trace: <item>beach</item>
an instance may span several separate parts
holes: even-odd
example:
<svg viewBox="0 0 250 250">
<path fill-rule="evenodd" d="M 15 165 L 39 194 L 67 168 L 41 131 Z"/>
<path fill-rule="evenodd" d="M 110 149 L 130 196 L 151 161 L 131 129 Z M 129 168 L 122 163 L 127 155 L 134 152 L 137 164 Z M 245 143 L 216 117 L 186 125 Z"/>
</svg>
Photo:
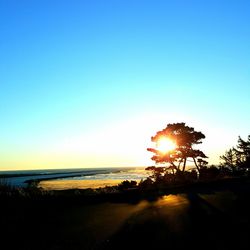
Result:
<svg viewBox="0 0 250 250">
<path fill-rule="evenodd" d="M 43 181 L 39 182 L 38 187 L 39 188 L 41 188 L 45 190 L 57 190 L 76 189 L 86 189 L 90 188 L 94 189 L 99 188 L 103 188 L 107 186 L 115 186 L 122 182 L 121 181 L 120 179 L 102 179 L 98 180 L 53 180 Z"/>
</svg>

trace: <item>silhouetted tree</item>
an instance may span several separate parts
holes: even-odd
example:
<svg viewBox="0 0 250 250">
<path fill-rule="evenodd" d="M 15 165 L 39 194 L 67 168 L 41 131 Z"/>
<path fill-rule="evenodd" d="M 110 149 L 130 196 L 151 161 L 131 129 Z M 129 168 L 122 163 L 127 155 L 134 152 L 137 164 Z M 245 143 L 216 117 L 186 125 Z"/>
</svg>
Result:
<svg viewBox="0 0 250 250">
<path fill-rule="evenodd" d="M 165 172 L 165 168 L 163 167 L 159 167 L 152 166 L 148 167 L 145 169 L 152 172 L 152 175 L 149 177 L 151 178 L 155 181 L 159 181 L 162 177 L 163 173 Z"/>
<path fill-rule="evenodd" d="M 237 163 L 240 168 L 244 168 L 249 167 L 250 163 L 250 134 L 247 141 L 243 140 L 239 135 L 238 141 L 238 145 L 237 145 L 235 150 L 237 161 Z"/>
<path fill-rule="evenodd" d="M 220 156 L 221 161 L 222 159 L 221 165 L 222 167 L 226 167 L 228 168 L 232 171 L 234 171 L 237 166 L 237 158 L 236 153 L 234 148 L 231 148 L 227 151 L 226 151 L 224 155 Z"/>
<path fill-rule="evenodd" d="M 166 128 L 162 130 L 157 132 L 155 136 L 151 137 L 152 142 L 156 142 L 156 148 L 148 148 L 147 150 L 155 154 L 151 159 L 157 164 L 168 164 L 168 167 L 174 171 L 175 173 L 179 171 L 185 172 L 185 170 L 188 158 L 192 159 L 199 173 L 200 169 L 199 163 L 197 163 L 197 158 L 202 159 L 208 157 L 200 150 L 192 148 L 194 145 L 202 143 L 201 140 L 205 138 L 205 136 L 203 133 L 195 131 L 194 128 L 186 126 L 185 123 L 174 123 L 172 124 L 168 124 Z M 172 150 L 165 152 L 160 151 L 157 147 L 157 142 L 163 138 L 167 138 L 171 140 L 176 143 L 176 148 Z"/>
<path fill-rule="evenodd" d="M 202 159 L 203 158 L 199 158 L 197 159 L 197 163 L 199 167 L 199 169 L 201 169 L 207 167 L 208 162 Z"/>
<path fill-rule="evenodd" d="M 227 151 L 226 151 L 224 155 L 220 156 L 221 161 L 222 159 L 221 166 L 223 168 L 228 168 L 233 172 L 242 170 L 244 171 L 245 169 L 250 167 L 250 134 L 245 142 L 239 135 L 238 141 L 238 145 L 237 143 L 236 147 L 231 148 Z"/>
</svg>

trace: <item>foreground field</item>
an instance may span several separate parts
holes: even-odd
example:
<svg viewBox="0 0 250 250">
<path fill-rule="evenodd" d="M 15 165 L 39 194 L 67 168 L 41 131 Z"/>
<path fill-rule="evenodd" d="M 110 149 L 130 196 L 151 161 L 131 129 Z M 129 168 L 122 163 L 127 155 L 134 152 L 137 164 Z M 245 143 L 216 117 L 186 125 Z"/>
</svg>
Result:
<svg viewBox="0 0 250 250">
<path fill-rule="evenodd" d="M 1 249 L 77 249 L 188 249 L 249 249 L 250 245 L 249 233 L 250 229 L 250 192 L 249 183 L 245 182 L 218 190 L 212 188 L 164 195 L 145 199 L 124 201 L 80 202 L 56 202 L 52 200 L 10 200 L 1 204 Z"/>
</svg>

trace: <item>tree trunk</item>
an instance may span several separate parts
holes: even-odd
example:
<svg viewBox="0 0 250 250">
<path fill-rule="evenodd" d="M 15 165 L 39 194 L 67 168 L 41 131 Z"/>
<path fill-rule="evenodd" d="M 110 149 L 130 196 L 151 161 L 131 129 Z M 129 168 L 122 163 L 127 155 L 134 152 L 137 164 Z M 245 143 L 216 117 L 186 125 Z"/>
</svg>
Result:
<svg viewBox="0 0 250 250">
<path fill-rule="evenodd" d="M 175 174 L 174 170 L 175 169 L 171 168 L 173 176 Z"/>
<path fill-rule="evenodd" d="M 198 166 L 194 157 L 193 156 L 193 160 L 197 169 L 199 174 L 200 174 L 200 170 Z"/>
<path fill-rule="evenodd" d="M 185 158 L 184 161 L 183 168 L 182 172 L 186 171 L 185 170 L 187 158 Z"/>
<path fill-rule="evenodd" d="M 170 162 L 170 163 L 175 170 L 178 171 L 178 167 L 172 162 Z"/>
<path fill-rule="evenodd" d="M 183 158 L 182 158 L 178 165 L 178 171 L 180 168 L 180 166 L 183 160 Z"/>
</svg>

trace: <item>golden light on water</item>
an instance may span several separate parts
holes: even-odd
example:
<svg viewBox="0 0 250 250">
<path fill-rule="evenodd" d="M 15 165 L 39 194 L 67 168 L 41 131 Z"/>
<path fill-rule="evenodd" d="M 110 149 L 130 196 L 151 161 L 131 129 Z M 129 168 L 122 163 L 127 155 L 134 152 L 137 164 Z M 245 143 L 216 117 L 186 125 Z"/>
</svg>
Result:
<svg viewBox="0 0 250 250">
<path fill-rule="evenodd" d="M 174 141 L 166 137 L 164 137 L 160 138 L 157 142 L 157 148 L 160 152 L 164 154 L 176 148 L 176 145 Z"/>
</svg>

